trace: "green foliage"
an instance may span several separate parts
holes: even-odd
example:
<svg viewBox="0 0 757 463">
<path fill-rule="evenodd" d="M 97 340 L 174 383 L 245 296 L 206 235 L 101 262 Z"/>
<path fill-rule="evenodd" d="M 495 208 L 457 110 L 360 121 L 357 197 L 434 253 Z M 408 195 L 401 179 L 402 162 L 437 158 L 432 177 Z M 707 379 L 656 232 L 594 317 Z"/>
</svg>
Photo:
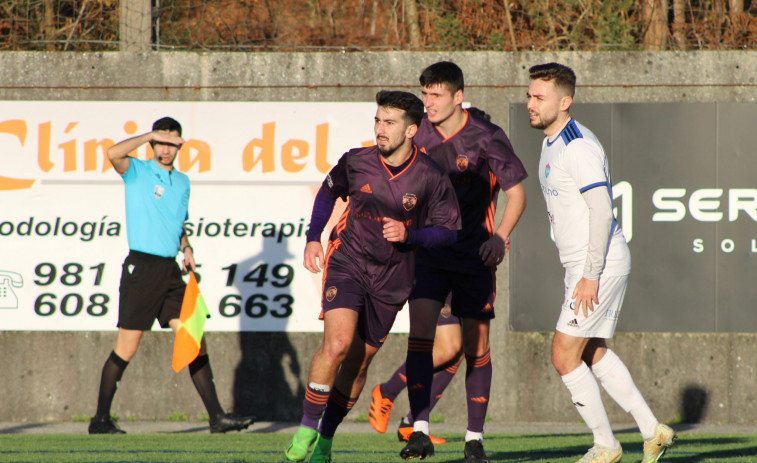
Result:
<svg viewBox="0 0 757 463">
<path fill-rule="evenodd" d="M 369 422 L 369 416 L 367 412 L 362 412 L 353 419 L 354 422 L 365 423 Z"/>
<path fill-rule="evenodd" d="M 596 6 L 599 10 L 594 23 L 593 29 L 596 43 L 600 45 L 613 46 L 620 50 L 628 50 L 633 47 L 635 40 L 633 33 L 637 28 L 629 19 L 634 4 L 634 0 L 606 0 L 604 1 L 599 1 Z"/>
<path fill-rule="evenodd" d="M 429 420 L 430 423 L 444 423 L 445 421 L 443 414 L 436 412 L 435 412 L 430 415 Z"/>
<path fill-rule="evenodd" d="M 489 42 L 492 49 L 496 50 L 500 50 L 504 48 L 505 44 L 505 36 L 501 32 L 497 31 L 493 31 L 489 36 Z"/>
<path fill-rule="evenodd" d="M 172 422 L 185 422 L 190 421 L 188 415 L 185 413 L 175 412 L 173 413 L 167 417 L 167 421 Z"/>
<path fill-rule="evenodd" d="M 158 50 L 309 50 L 321 47 L 327 50 L 347 46 L 365 50 L 408 47 L 408 18 L 404 2 L 371 0 L 222 0 L 161 0 L 153 10 L 151 19 L 157 35 L 153 47 Z M 515 41 L 519 50 L 635 50 L 645 48 L 640 32 L 646 28 L 643 2 L 636 0 L 505 0 L 461 0 L 415 0 L 425 48 L 441 50 L 510 50 L 510 31 L 505 15 L 505 4 L 509 9 Z M 123 27 L 127 30 L 136 26 L 121 23 L 122 5 L 129 5 L 128 0 L 4 0 L 0 9 L 0 50 L 81 51 L 119 51 Z M 757 34 L 757 17 L 754 13 L 754 2 L 744 2 L 745 11 L 734 11 L 725 0 L 687 0 L 681 22 L 686 49 L 753 49 Z M 674 14 L 670 0 L 667 4 L 667 34 L 672 34 Z"/>
<path fill-rule="evenodd" d="M 460 18 L 451 14 L 443 14 L 436 25 L 442 42 L 436 46 L 440 49 L 457 50 L 463 50 L 468 48 L 468 40 L 463 30 Z"/>
</svg>

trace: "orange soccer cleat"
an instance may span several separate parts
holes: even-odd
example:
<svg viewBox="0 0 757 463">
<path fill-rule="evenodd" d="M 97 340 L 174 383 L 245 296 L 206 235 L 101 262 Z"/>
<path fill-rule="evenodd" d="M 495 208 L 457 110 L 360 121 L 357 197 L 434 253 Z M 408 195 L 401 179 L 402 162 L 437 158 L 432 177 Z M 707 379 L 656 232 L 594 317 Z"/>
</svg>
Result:
<svg viewBox="0 0 757 463">
<path fill-rule="evenodd" d="M 387 429 L 390 416 L 393 406 L 393 401 L 384 397 L 381 392 L 381 386 L 377 385 L 372 392 L 372 399 L 369 412 L 369 421 L 374 430 L 380 433 L 385 433 Z"/>
</svg>

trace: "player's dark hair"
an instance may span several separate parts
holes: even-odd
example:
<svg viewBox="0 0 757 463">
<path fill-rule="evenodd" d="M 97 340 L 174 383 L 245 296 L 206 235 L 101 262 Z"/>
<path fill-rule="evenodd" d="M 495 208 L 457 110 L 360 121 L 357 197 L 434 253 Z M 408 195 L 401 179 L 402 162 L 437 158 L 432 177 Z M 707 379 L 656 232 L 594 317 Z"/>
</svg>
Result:
<svg viewBox="0 0 757 463">
<path fill-rule="evenodd" d="M 477 118 L 482 119 L 488 122 L 492 121 L 491 120 L 491 116 L 481 109 L 476 107 L 471 107 L 467 108 L 467 110 L 470 114 Z"/>
<path fill-rule="evenodd" d="M 180 123 L 174 119 L 170 117 L 164 117 L 154 122 L 152 128 L 153 131 L 159 130 L 170 131 L 177 131 L 180 137 L 182 133 L 182 127 Z"/>
<path fill-rule="evenodd" d="M 424 112 L 424 107 L 423 103 L 418 97 L 411 93 L 402 91 L 395 91 L 381 90 L 376 95 L 376 103 L 381 107 L 387 107 L 399 109 L 404 111 L 404 119 L 407 124 L 419 126 L 421 122 Z"/>
<path fill-rule="evenodd" d="M 454 63 L 449 61 L 441 61 L 428 66 L 420 75 L 419 80 L 422 87 L 427 87 L 439 84 L 446 85 L 452 94 L 456 93 L 459 90 L 464 90 L 464 77 L 462 69 Z"/>
<path fill-rule="evenodd" d="M 539 79 L 548 81 L 553 80 L 555 86 L 566 90 L 571 97 L 575 96 L 576 76 L 573 70 L 569 67 L 559 63 L 551 62 L 549 63 L 532 66 L 529 70 L 531 80 Z"/>
</svg>

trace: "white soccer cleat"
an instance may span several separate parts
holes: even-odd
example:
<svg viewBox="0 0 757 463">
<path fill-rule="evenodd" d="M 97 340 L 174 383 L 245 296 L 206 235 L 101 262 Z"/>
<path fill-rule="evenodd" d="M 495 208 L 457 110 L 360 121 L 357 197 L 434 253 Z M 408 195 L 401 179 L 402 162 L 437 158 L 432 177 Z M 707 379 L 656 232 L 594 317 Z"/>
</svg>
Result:
<svg viewBox="0 0 757 463">
<path fill-rule="evenodd" d="M 667 425 L 658 423 L 656 427 L 654 436 L 644 441 L 643 450 L 643 456 L 642 463 L 656 463 L 664 454 L 668 447 L 672 446 L 677 436 L 674 430 Z"/>
<path fill-rule="evenodd" d="M 580 459 L 575 463 L 620 463 L 623 455 L 622 448 L 619 443 L 617 448 L 610 448 L 596 444 Z"/>
</svg>

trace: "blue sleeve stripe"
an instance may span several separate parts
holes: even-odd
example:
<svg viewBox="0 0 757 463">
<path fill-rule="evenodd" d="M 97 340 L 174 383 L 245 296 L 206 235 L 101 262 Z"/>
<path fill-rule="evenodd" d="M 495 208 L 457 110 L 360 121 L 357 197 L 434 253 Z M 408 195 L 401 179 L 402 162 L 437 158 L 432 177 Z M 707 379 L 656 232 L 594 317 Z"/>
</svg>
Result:
<svg viewBox="0 0 757 463">
<path fill-rule="evenodd" d="M 582 193 L 594 188 L 602 186 L 606 186 L 609 188 L 608 182 L 598 182 L 586 186 L 580 189 L 581 194 Z"/>
</svg>

